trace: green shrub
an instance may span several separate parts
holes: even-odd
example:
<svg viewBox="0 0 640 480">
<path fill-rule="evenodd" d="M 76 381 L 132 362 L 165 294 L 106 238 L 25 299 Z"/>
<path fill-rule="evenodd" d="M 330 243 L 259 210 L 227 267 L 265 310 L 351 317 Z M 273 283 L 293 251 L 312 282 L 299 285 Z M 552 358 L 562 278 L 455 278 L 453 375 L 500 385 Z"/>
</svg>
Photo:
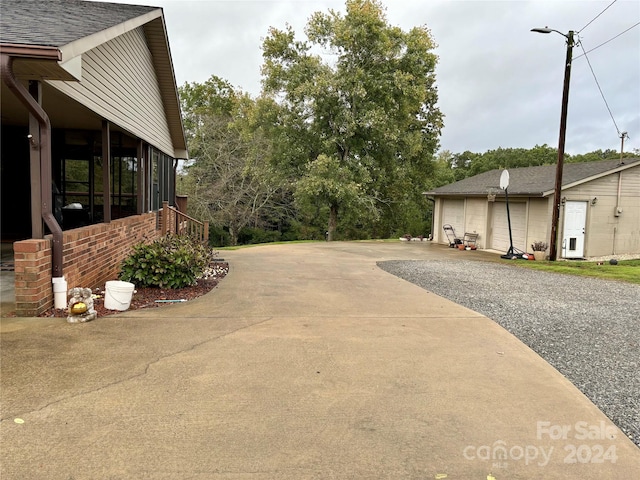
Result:
<svg viewBox="0 0 640 480">
<path fill-rule="evenodd" d="M 210 225 L 209 230 L 209 244 L 215 247 L 220 247 L 229 246 L 231 243 L 230 234 L 221 227 L 213 225 Z"/>
<path fill-rule="evenodd" d="M 320 226 L 305 225 L 299 222 L 292 222 L 286 231 L 282 235 L 282 240 L 286 241 L 301 240 L 324 240 L 325 238 L 326 225 Z"/>
<path fill-rule="evenodd" d="M 281 233 L 276 230 L 266 230 L 258 228 L 244 227 L 246 228 L 241 229 L 238 236 L 238 243 L 242 245 L 255 244 L 259 244 L 277 242 L 281 240 Z"/>
<path fill-rule="evenodd" d="M 148 244 L 139 244 L 134 246 L 131 254 L 122 262 L 119 276 L 121 280 L 130 282 L 140 287 L 181 288 L 193 285 L 209 265 L 214 254 L 211 249 L 187 236 L 168 235 Z"/>
</svg>

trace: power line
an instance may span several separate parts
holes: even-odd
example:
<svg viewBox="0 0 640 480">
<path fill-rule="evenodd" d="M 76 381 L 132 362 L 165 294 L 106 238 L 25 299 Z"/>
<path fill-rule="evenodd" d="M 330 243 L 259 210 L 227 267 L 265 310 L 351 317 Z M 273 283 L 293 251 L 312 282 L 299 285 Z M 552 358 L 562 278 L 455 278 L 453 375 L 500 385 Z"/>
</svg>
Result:
<svg viewBox="0 0 640 480">
<path fill-rule="evenodd" d="M 595 17 L 576 33 L 579 33 L 586 28 L 592 23 L 600 16 L 618 0 L 613 0 L 606 8 Z"/>
<path fill-rule="evenodd" d="M 587 52 L 584 51 L 584 48 L 581 43 L 580 45 L 583 51 L 583 55 L 586 59 L 600 93 L 608 111 L 619 136 L 621 135 L 620 131 L 616 123 L 613 115 L 604 95 L 590 62 L 587 56 Z"/>
<path fill-rule="evenodd" d="M 587 53 L 590 53 L 608 43 L 634 28 L 640 25 L 640 21 L 622 32 L 608 40 L 593 48 L 588 51 L 587 51 L 582 54 L 572 58 L 574 60 L 583 56 L 586 56 Z"/>
</svg>

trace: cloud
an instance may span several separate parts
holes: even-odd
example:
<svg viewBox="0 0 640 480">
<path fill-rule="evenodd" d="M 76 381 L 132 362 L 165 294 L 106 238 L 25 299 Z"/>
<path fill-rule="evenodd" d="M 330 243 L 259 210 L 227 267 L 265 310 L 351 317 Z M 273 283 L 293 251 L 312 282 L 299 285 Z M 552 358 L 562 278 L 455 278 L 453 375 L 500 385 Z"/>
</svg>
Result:
<svg viewBox="0 0 640 480">
<path fill-rule="evenodd" d="M 565 39 L 556 33 L 545 35 L 530 32 L 531 28 L 548 26 L 563 32 L 582 30 L 579 37 L 585 50 L 589 51 L 640 21 L 640 3 L 634 0 L 618 0 L 588 26 L 586 25 L 612 2 L 587 0 L 553 1 L 387 0 L 388 23 L 406 29 L 425 24 L 431 31 L 438 46 L 436 52 L 440 59 L 436 72 L 440 107 L 446 118 L 440 146 L 454 152 L 471 151 L 480 152 L 501 147 L 532 147 L 537 144 L 557 145 L 566 48 Z M 260 92 L 261 43 L 270 26 L 282 29 L 288 22 L 302 39 L 304 25 L 314 11 L 344 10 L 344 2 L 327 0 L 309 1 L 289 0 L 217 1 L 134 0 L 130 2 L 161 6 L 164 10 L 178 84 L 203 81 L 215 74 L 255 96 Z M 587 55 L 620 131 L 629 131 L 631 139 L 625 142 L 625 151 L 640 147 L 640 26 Z M 573 62 L 565 149 L 571 154 L 607 148 L 620 149 L 619 137 L 585 57 L 580 57 Z M 575 56 L 582 54 L 582 48 L 575 47 Z"/>
</svg>

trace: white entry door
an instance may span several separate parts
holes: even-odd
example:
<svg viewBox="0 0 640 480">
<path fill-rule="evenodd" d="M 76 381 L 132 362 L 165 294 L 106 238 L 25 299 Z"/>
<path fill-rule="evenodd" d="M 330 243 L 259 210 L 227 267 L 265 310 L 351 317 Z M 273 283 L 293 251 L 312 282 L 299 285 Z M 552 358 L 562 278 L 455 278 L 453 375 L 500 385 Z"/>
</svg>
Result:
<svg viewBox="0 0 640 480">
<path fill-rule="evenodd" d="M 565 205 L 565 215 L 562 246 L 562 257 L 567 258 L 580 258 L 584 257 L 584 246 L 587 206 L 587 202 L 579 201 L 567 201 Z"/>
</svg>

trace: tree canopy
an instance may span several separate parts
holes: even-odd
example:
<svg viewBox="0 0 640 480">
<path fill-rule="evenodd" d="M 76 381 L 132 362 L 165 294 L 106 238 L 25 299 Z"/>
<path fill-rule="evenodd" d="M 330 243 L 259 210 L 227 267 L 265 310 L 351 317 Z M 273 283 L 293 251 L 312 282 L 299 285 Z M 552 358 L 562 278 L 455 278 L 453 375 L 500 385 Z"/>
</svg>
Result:
<svg viewBox="0 0 640 480">
<path fill-rule="evenodd" d="M 299 206 L 322 203 L 329 211 L 328 229 L 329 239 L 333 239 L 338 223 L 338 214 L 355 217 L 385 235 L 404 227 L 408 202 L 421 202 L 420 187 L 432 170 L 432 163 L 442 125 L 442 116 L 436 104 L 435 69 L 437 57 L 432 51 L 435 45 L 427 27 L 416 27 L 407 32 L 388 24 L 381 2 L 373 0 L 347 0 L 345 15 L 330 9 L 328 13 L 315 12 L 305 27 L 306 40 L 297 40 L 294 31 L 288 26 L 282 30 L 271 28 L 263 43 L 264 64 L 262 69 L 264 92 L 279 104 L 280 155 L 273 161 L 294 179 L 295 196 Z"/>
<path fill-rule="evenodd" d="M 195 217 L 211 221 L 211 236 L 219 244 L 304 239 L 330 239 L 387 238 L 404 234 L 427 235 L 430 231 L 431 205 L 421 192 L 493 169 L 555 164 L 558 150 L 545 144 L 529 148 L 498 148 L 482 152 L 437 150 L 444 118 L 437 105 L 435 43 L 426 25 L 406 31 L 388 24 L 382 4 L 377 0 L 347 0 L 345 12 L 317 12 L 310 17 L 301 40 L 291 27 L 271 28 L 263 42 L 263 93 L 255 99 L 215 75 L 203 83 L 184 84 L 179 90 L 191 161 L 184 170 L 177 188 L 190 196 L 189 211 Z M 578 155 L 565 155 L 565 162 L 586 162 L 620 157 L 614 150 L 597 151 Z M 640 155 L 640 151 L 625 153 L 626 158 Z"/>
</svg>

